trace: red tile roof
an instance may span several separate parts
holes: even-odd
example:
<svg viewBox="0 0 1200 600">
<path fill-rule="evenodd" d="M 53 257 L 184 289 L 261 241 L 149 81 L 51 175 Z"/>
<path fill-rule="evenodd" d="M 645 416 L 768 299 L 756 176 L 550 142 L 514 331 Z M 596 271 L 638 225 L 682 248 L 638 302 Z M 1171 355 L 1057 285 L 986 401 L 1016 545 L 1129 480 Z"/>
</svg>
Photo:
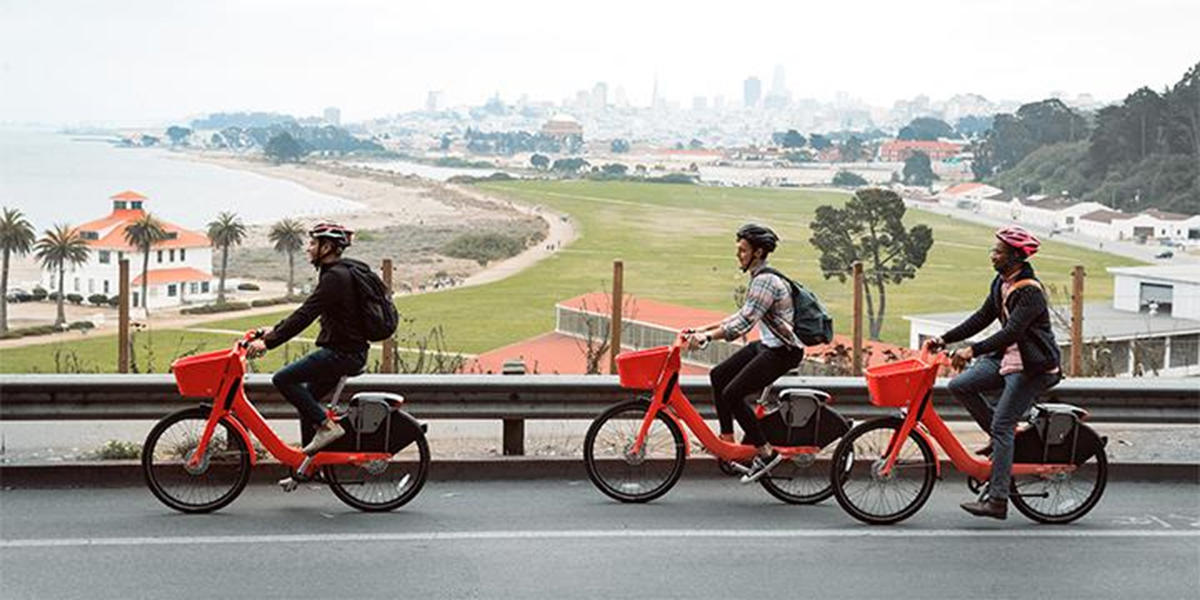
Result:
<svg viewBox="0 0 1200 600">
<path fill-rule="evenodd" d="M 583 374 L 586 370 L 586 356 L 579 339 L 562 333 L 550 332 L 487 352 L 468 362 L 464 368 L 464 372 L 500 373 L 505 360 L 519 359 L 526 363 L 527 372 L 549 374 Z M 624 320 L 641 322 L 676 330 L 720 320 L 728 315 L 716 311 L 694 308 L 631 296 L 626 300 Z M 578 310 L 596 313 L 607 313 L 609 309 L 609 295 L 602 292 L 594 292 L 559 302 L 558 306 Z M 886 354 L 905 355 L 909 350 L 890 344 L 868 341 L 863 344 L 867 352 L 866 366 L 888 362 Z M 831 344 L 805 348 L 807 357 L 819 359 L 838 345 L 848 348 L 853 344 L 849 336 L 835 335 Z M 683 363 L 682 374 L 705 374 L 711 367 Z M 747 337 L 749 342 L 760 338 L 756 327 Z M 600 366 L 602 372 L 608 373 L 607 357 Z"/>
<path fill-rule="evenodd" d="M 111 213 L 103 218 L 91 221 L 78 226 L 79 231 L 95 232 L 99 239 L 87 240 L 88 245 L 95 248 L 128 251 L 137 251 L 125 241 L 125 231 L 129 224 L 143 217 L 147 213 L 142 209 L 113 209 Z M 168 234 L 174 233 L 175 237 L 154 245 L 152 249 L 193 248 L 209 247 L 210 243 L 206 235 L 166 221 L 160 221 Z M 145 197 L 135 192 L 127 190 L 111 197 L 112 199 L 129 200 L 145 200 Z"/>
<path fill-rule="evenodd" d="M 186 267 L 181 268 L 159 269 L 149 270 L 147 274 L 149 279 L 149 285 L 155 285 L 169 283 L 173 283 L 197 281 L 208 281 L 213 279 L 212 275 L 205 273 L 194 268 Z M 140 274 L 132 280 L 132 285 L 141 285 L 142 281 L 142 277 Z"/>
<path fill-rule="evenodd" d="M 145 200 L 148 198 L 131 190 L 126 190 L 110 197 L 110 199 L 119 200 L 127 200 L 131 201 L 140 200 Z"/>
</svg>

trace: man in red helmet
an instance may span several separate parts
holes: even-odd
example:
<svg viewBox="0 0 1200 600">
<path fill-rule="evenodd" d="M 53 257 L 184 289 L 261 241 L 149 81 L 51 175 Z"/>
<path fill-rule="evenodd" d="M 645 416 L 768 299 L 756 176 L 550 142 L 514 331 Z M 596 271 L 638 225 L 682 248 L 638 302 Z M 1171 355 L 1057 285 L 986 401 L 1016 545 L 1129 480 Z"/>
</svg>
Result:
<svg viewBox="0 0 1200 600">
<path fill-rule="evenodd" d="M 950 381 L 949 389 L 982 428 L 991 434 L 991 443 L 978 453 L 992 456 L 993 464 L 986 494 L 977 501 L 961 504 L 963 509 L 974 515 L 1006 519 L 1012 466 L 1014 432 L 1018 421 L 1030 408 L 1036 397 L 1061 381 L 1060 352 L 1053 333 L 1046 296 L 1028 260 L 1039 249 L 1040 241 L 1025 229 L 1013 226 L 999 229 L 989 258 L 997 275 L 982 306 L 964 322 L 941 336 L 926 340 L 925 348 L 932 350 L 969 338 L 999 319 L 1003 327 L 999 331 L 983 340 L 955 351 L 952 358 L 956 369 L 973 360 L 972 366 Z M 983 394 L 996 394 L 995 402 L 989 404 Z"/>
<path fill-rule="evenodd" d="M 321 223 L 310 229 L 307 253 L 311 263 L 319 272 L 318 284 L 301 306 L 273 327 L 264 329 L 260 338 L 252 342 L 249 349 L 252 355 L 259 355 L 286 342 L 304 330 L 316 319 L 320 318 L 320 332 L 316 340 L 317 350 L 277 371 L 271 380 L 283 396 L 296 407 L 300 414 L 303 451 L 310 456 L 343 435 L 345 430 L 334 420 L 327 417 L 318 400 L 332 391 L 341 377 L 360 373 L 366 363 L 369 344 L 363 330 L 362 310 L 349 265 L 342 260 L 342 253 L 352 243 L 353 231 L 332 223 Z"/>
</svg>

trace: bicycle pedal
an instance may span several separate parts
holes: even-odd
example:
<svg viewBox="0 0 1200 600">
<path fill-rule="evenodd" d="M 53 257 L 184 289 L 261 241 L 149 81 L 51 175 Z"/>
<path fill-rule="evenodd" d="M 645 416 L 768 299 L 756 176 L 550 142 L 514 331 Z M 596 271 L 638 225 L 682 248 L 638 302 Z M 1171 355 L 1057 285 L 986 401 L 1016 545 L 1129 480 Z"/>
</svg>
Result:
<svg viewBox="0 0 1200 600">
<path fill-rule="evenodd" d="M 730 462 L 726 463 L 731 467 L 730 468 L 739 473 L 744 474 L 750 473 L 751 468 L 741 463 L 735 462 Z"/>
<path fill-rule="evenodd" d="M 300 482 L 290 476 L 278 482 L 283 492 L 288 493 L 295 491 L 298 487 Z"/>
</svg>

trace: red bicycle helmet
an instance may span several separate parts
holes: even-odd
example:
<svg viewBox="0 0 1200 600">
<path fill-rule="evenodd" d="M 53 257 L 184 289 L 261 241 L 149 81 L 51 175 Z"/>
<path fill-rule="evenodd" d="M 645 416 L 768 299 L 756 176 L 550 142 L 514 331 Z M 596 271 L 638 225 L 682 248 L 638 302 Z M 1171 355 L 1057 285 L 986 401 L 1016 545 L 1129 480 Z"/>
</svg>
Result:
<svg viewBox="0 0 1200 600">
<path fill-rule="evenodd" d="M 349 247 L 352 243 L 353 231 L 335 223 L 323 222 L 314 226 L 309 232 L 310 238 L 329 239 L 335 242 L 339 247 L 344 248 Z"/>
<path fill-rule="evenodd" d="M 1040 241 L 1033 235 L 1022 227 L 1016 226 L 1000 228 L 995 234 L 997 238 L 1012 247 L 1016 249 L 1027 258 L 1036 254 L 1040 246 Z"/>
</svg>

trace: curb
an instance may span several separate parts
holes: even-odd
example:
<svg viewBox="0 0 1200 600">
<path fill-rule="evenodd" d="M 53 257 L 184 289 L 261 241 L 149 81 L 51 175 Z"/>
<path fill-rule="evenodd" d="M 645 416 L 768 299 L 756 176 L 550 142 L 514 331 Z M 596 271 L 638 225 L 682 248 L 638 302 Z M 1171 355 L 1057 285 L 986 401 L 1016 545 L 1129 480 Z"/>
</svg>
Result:
<svg viewBox="0 0 1200 600">
<path fill-rule="evenodd" d="M 21 465 L 0 465 L 0 489 L 137 487 L 145 484 L 139 461 L 108 461 L 104 462 L 79 462 Z M 432 462 L 430 472 L 430 481 L 498 481 L 552 479 L 569 480 L 588 479 L 582 459 L 575 457 L 497 457 L 472 459 L 443 459 Z M 1109 481 L 1132 481 L 1200 484 L 1200 463 L 1111 463 L 1109 467 Z M 683 475 L 689 478 L 726 478 L 708 457 L 692 457 Z M 288 469 L 276 462 L 264 462 L 255 466 L 251 473 L 251 483 L 272 483 L 288 475 Z M 950 480 L 963 480 L 963 476 L 949 464 L 943 464 L 943 477 Z"/>
</svg>

